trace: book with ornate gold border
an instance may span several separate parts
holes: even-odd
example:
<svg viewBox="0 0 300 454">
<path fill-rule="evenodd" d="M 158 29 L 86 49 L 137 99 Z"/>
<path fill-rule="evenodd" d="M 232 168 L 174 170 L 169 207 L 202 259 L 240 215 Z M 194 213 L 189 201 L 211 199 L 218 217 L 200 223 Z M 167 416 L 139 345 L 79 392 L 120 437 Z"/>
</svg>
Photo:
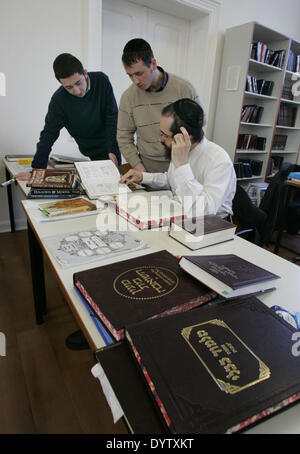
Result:
<svg viewBox="0 0 300 454">
<path fill-rule="evenodd" d="M 153 395 L 155 403 L 160 410 L 166 425 L 172 433 L 191 434 L 234 433 L 256 422 L 300 398 L 300 357 L 295 355 L 293 349 L 293 335 L 296 330 L 256 298 L 252 297 L 210 304 L 192 311 L 160 319 L 148 321 L 126 328 L 126 336 L 145 379 Z"/>
<path fill-rule="evenodd" d="M 186 311 L 210 301 L 216 297 L 215 293 L 204 285 L 200 284 L 186 273 L 181 270 L 178 263 L 178 259 L 167 251 L 161 251 L 103 266 L 74 273 L 73 277 L 75 285 L 106 327 L 117 341 L 124 337 L 124 328 L 131 324 L 140 322 L 149 318 L 161 317 L 181 311 Z"/>
</svg>

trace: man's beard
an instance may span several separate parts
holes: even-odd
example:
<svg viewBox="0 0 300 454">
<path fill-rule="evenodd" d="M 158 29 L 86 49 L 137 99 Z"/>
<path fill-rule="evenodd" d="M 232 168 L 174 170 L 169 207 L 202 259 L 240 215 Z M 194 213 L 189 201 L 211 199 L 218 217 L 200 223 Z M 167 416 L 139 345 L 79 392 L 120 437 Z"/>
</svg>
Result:
<svg viewBox="0 0 300 454">
<path fill-rule="evenodd" d="M 172 149 L 173 148 L 169 147 L 163 143 L 163 144 L 165 151 L 165 155 L 168 160 L 171 160 L 171 155 Z"/>
</svg>

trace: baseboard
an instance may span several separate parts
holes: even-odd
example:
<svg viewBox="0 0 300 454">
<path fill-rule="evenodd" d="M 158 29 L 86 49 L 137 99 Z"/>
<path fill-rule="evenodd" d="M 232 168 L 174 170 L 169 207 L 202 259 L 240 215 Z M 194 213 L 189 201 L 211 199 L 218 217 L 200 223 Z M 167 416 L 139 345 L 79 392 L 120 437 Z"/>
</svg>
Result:
<svg viewBox="0 0 300 454">
<path fill-rule="evenodd" d="M 18 220 L 19 219 L 15 219 L 15 230 L 18 231 L 24 230 L 27 229 L 27 224 L 26 220 L 22 219 Z M 0 233 L 10 232 L 11 230 L 11 228 L 9 220 L 5 221 L 0 221 Z"/>
</svg>

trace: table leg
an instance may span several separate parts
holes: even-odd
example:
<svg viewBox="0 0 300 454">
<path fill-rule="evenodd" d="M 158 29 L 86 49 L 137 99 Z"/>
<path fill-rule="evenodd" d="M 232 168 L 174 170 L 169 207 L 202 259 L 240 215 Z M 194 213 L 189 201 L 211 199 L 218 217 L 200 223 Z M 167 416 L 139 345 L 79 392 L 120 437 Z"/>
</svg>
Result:
<svg viewBox="0 0 300 454">
<path fill-rule="evenodd" d="M 11 232 L 15 232 L 15 226 L 14 213 L 12 195 L 12 187 L 13 186 L 9 185 L 7 187 L 7 196 L 8 200 L 9 214 L 10 222 Z M 5 169 L 6 171 L 6 180 L 10 180 L 11 178 L 11 176 L 7 169 Z"/>
<path fill-rule="evenodd" d="M 47 314 L 45 285 L 44 272 L 43 255 L 42 250 L 30 225 L 27 221 L 28 230 L 28 234 L 29 248 L 31 267 L 32 283 L 34 302 L 36 321 L 37 324 L 42 324 L 44 320 L 43 319 L 43 315 Z"/>
</svg>

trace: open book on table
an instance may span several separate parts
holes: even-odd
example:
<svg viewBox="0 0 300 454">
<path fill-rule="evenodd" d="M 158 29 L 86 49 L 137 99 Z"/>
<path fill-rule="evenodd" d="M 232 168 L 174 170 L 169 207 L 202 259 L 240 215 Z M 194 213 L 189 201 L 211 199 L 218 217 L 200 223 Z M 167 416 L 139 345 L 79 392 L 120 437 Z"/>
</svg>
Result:
<svg viewBox="0 0 300 454">
<path fill-rule="evenodd" d="M 119 181 L 121 177 L 118 169 L 111 160 L 98 160 L 100 161 L 79 162 L 75 162 L 75 166 L 81 179 L 82 185 L 86 191 L 87 194 L 90 199 L 95 199 L 104 195 L 111 195 L 130 192 L 130 189 L 124 184 L 120 184 Z"/>
</svg>

